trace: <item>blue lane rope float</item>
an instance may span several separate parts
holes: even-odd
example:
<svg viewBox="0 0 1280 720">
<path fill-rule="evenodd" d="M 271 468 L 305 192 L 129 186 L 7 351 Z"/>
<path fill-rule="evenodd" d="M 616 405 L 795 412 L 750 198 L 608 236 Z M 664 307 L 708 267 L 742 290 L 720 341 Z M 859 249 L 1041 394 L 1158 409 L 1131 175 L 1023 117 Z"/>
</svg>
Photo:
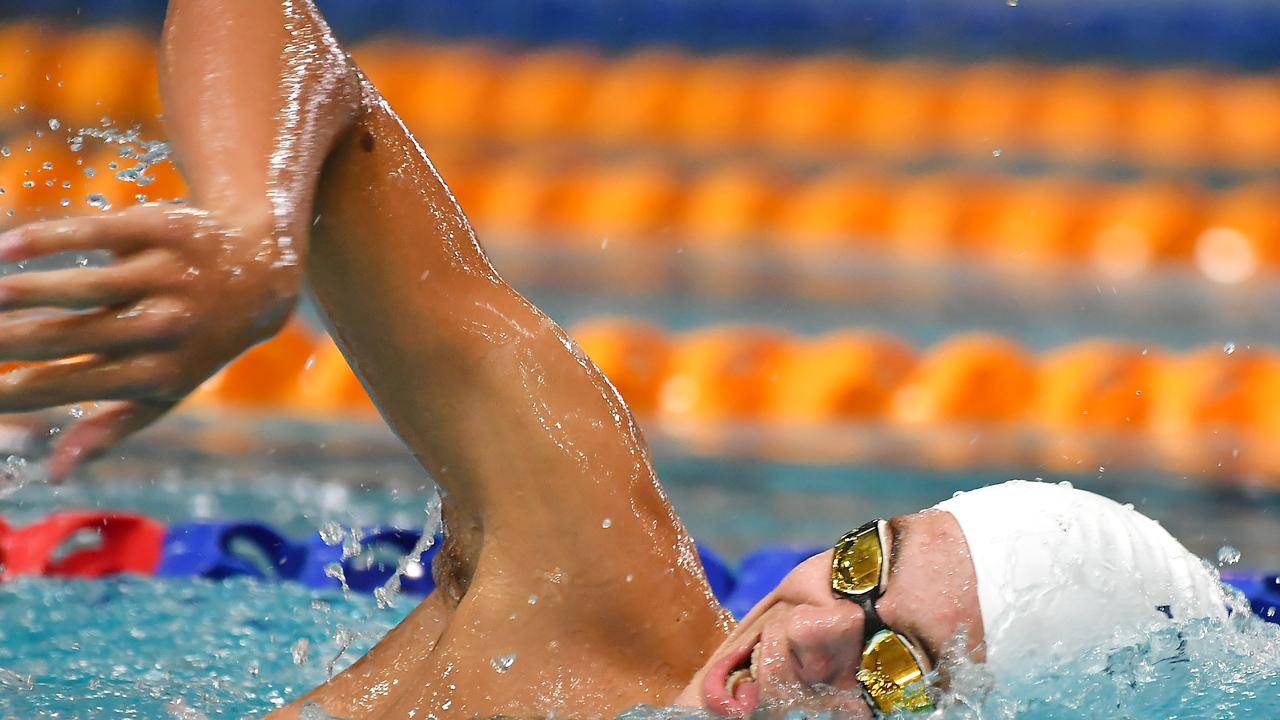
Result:
<svg viewBox="0 0 1280 720">
<path fill-rule="evenodd" d="M 375 527 L 340 533 L 340 538 L 317 531 L 302 541 L 291 539 L 268 524 L 252 520 L 199 520 L 177 523 L 166 528 L 137 514 L 93 510 L 59 512 L 23 527 L 10 526 L 0 517 L 0 568 L 7 562 L 46 568 L 45 575 L 96 577 L 114 573 L 122 568 L 171 579 L 195 577 L 214 580 L 236 577 L 293 581 L 315 589 L 373 593 L 398 573 L 401 591 L 411 595 L 426 595 L 435 588 L 430 566 L 443 538 L 437 533 L 415 561 L 409 558 L 421 539 L 421 530 Z M 736 570 L 707 545 L 697 542 L 697 550 L 714 596 L 736 617 L 740 619 L 800 563 L 827 548 L 775 545 L 762 547 L 744 556 Z M 92 551 L 101 561 L 68 568 L 32 556 L 33 547 L 52 559 L 84 528 L 132 523 L 156 528 L 154 533 L 133 533 L 128 542 L 108 543 Z M 1280 623 L 1280 573 L 1230 568 L 1223 571 L 1221 579 L 1246 595 L 1254 612 L 1267 621 Z M 157 557 L 159 562 L 133 562 L 141 556 Z"/>
</svg>

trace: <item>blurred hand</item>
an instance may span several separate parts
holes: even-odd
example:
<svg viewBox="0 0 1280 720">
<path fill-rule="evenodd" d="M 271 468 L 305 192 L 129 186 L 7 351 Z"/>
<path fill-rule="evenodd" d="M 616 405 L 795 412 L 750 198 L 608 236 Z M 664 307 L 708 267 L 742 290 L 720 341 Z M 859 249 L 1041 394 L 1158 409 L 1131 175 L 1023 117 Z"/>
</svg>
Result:
<svg viewBox="0 0 1280 720">
<path fill-rule="evenodd" d="M 296 250 L 266 229 L 250 230 L 226 226 L 208 213 L 179 205 L 142 205 L 114 214 L 83 217 L 32 224 L 0 235 L 0 262 L 15 262 L 61 252 L 109 251 L 113 260 L 108 266 L 23 273 L 0 278 L 0 361 L 36 361 L 0 375 L 0 412 L 22 412 L 82 402 L 101 401 L 56 438 L 49 461 L 50 475 L 56 480 L 112 444 L 158 419 L 211 375 L 250 346 L 274 334 L 286 320 L 296 300 L 301 270 Z M 30 313 L 30 308 L 50 308 L 78 312 Z"/>
</svg>

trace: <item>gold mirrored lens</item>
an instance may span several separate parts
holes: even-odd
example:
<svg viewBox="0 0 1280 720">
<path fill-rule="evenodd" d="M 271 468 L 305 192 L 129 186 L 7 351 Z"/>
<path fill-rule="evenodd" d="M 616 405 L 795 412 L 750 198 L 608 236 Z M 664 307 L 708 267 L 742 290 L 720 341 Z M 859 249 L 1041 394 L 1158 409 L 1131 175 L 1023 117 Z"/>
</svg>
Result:
<svg viewBox="0 0 1280 720">
<path fill-rule="evenodd" d="M 868 527 L 845 535 L 835 544 L 832 568 L 832 589 L 838 593 L 848 596 L 856 596 L 868 593 L 875 589 L 880 581 L 884 558 L 877 525 L 873 524 Z"/>
<path fill-rule="evenodd" d="M 912 652 L 905 638 L 891 630 L 880 630 L 869 640 L 864 651 L 857 677 L 881 711 L 886 713 L 901 709 L 916 711 L 933 709 L 924 680 L 925 670 Z"/>
</svg>

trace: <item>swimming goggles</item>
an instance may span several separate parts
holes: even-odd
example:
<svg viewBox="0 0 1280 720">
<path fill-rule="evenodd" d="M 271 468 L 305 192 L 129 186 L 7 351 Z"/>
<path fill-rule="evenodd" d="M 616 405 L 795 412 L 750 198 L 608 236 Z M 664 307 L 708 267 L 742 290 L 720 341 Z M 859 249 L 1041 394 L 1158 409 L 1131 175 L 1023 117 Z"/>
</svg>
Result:
<svg viewBox="0 0 1280 720">
<path fill-rule="evenodd" d="M 889 576 L 888 525 L 884 519 L 878 519 L 847 533 L 835 544 L 831 572 L 832 590 L 839 597 L 850 599 L 861 606 L 865 614 L 865 643 L 856 677 L 870 706 L 883 714 L 903 710 L 915 712 L 934 709 L 924 679 L 929 667 L 924 655 L 910 639 L 888 627 L 881 619 L 875 609 L 875 602 L 883 593 Z"/>
</svg>

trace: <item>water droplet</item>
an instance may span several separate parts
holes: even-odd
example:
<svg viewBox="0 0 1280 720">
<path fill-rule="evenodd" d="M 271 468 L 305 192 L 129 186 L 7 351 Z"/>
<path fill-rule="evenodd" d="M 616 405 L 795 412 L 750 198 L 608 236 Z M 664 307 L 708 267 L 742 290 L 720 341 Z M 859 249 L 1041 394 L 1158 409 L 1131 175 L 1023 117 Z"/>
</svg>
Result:
<svg viewBox="0 0 1280 720">
<path fill-rule="evenodd" d="M 325 544 L 331 546 L 339 544 L 343 539 L 345 535 L 345 531 L 340 524 L 335 521 L 329 521 L 320 528 L 319 533 L 322 540 Z"/>
<path fill-rule="evenodd" d="M 85 168 L 84 171 L 85 176 L 89 178 L 93 178 L 96 174 L 96 169 L 89 167 L 91 168 Z"/>
<path fill-rule="evenodd" d="M 1017 7 L 1018 5 L 1019 0 L 1006 0 L 1006 2 L 1007 6 L 1012 7 Z"/>
<path fill-rule="evenodd" d="M 1217 558 L 1219 566 L 1229 566 L 1238 563 L 1241 558 L 1241 551 L 1230 545 L 1225 545 L 1220 547 L 1217 553 Z"/>
<path fill-rule="evenodd" d="M 15 455 L 10 455 L 0 466 L 0 498 L 8 497 L 24 487 L 30 480 L 29 474 L 26 469 L 27 463 L 26 459 Z"/>
<path fill-rule="evenodd" d="M 48 121 L 48 125 L 51 130 L 56 130 L 60 129 L 61 125 L 60 121 L 56 118 L 50 118 Z"/>
<path fill-rule="evenodd" d="M 528 605 L 536 605 L 539 599 L 536 594 L 531 594 L 528 599 Z"/>
<path fill-rule="evenodd" d="M 291 654 L 293 665 L 300 666 L 308 663 L 309 649 L 309 640 L 306 638 L 299 638 L 291 647 Z"/>
<path fill-rule="evenodd" d="M 11 151 L 8 146 L 0 147 L 0 156 L 7 157 L 11 156 Z"/>
<path fill-rule="evenodd" d="M 53 169 L 53 163 L 50 161 L 46 161 L 41 164 L 41 169 L 47 171 Z"/>
<path fill-rule="evenodd" d="M 95 193 L 87 196 L 87 202 L 90 206 L 103 211 L 111 209 L 111 204 L 104 195 Z"/>
<path fill-rule="evenodd" d="M 85 412 L 82 406 L 78 405 L 71 405 L 68 411 L 70 416 L 75 419 L 79 419 L 84 416 Z"/>
<path fill-rule="evenodd" d="M 1002 148 L 996 148 L 992 150 L 992 154 L 993 158 L 1000 158 L 1002 155 Z"/>
<path fill-rule="evenodd" d="M 1228 355 L 1232 355 L 1235 351 L 1236 347 L 1235 342 L 1229 341 L 1224 344 L 1223 348 L 1223 352 Z"/>
<path fill-rule="evenodd" d="M 496 672 L 501 673 L 506 673 L 513 666 L 516 659 L 516 654 L 512 652 L 491 659 L 491 665 Z"/>
<path fill-rule="evenodd" d="M 605 529 L 611 528 L 612 522 L 611 518 L 606 517 L 602 520 L 601 527 Z"/>
<path fill-rule="evenodd" d="M 34 182 L 29 180 L 22 182 L 22 186 L 25 188 L 33 188 L 34 186 Z"/>
<path fill-rule="evenodd" d="M 1074 487 L 1072 483 L 1064 480 L 1057 483 L 1060 487 L 1068 488 L 1066 489 L 1071 489 Z M 1100 467 L 1100 472 L 1102 469 Z"/>
<path fill-rule="evenodd" d="M 71 203 L 70 199 L 66 198 L 61 198 L 58 204 L 62 207 L 68 207 Z"/>
</svg>

